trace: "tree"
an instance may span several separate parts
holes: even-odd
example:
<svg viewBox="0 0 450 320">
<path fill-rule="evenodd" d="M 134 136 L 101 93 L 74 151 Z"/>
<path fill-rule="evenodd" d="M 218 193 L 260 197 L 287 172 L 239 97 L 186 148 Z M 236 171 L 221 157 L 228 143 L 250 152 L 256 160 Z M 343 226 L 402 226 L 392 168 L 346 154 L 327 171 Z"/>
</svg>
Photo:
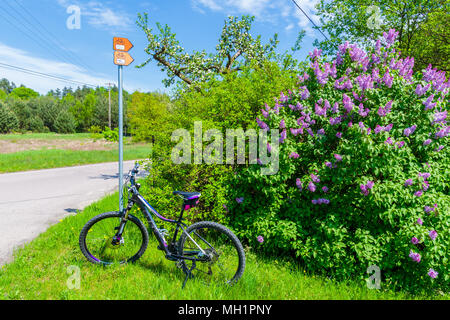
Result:
<svg viewBox="0 0 450 320">
<path fill-rule="evenodd" d="M 448 41 L 449 29 L 442 28 L 438 34 L 426 34 L 425 31 L 430 23 L 430 18 L 433 13 L 440 12 L 443 19 L 448 21 L 449 0 L 417 0 L 413 1 L 403 0 L 335 0 L 329 1 L 321 0 L 317 7 L 317 13 L 320 18 L 322 29 L 328 33 L 330 40 L 320 41 L 316 40 L 315 45 L 328 54 L 335 54 L 338 45 L 345 39 L 361 45 L 366 48 L 372 44 L 382 32 L 386 32 L 391 29 L 396 29 L 399 33 L 398 39 L 399 43 L 398 47 L 404 56 L 418 56 L 416 52 L 429 51 L 422 44 L 418 47 L 418 40 L 426 36 L 430 43 Z M 416 69 L 421 70 L 430 63 L 434 65 L 441 65 L 440 61 L 441 57 L 431 53 L 422 57 L 423 62 L 416 65 Z"/>
<path fill-rule="evenodd" d="M 56 132 L 64 134 L 70 133 L 74 133 L 75 131 L 75 124 L 76 126 L 75 120 L 71 113 L 66 110 L 61 110 L 57 117 L 56 116 L 54 127 Z"/>
<path fill-rule="evenodd" d="M 6 105 L 4 103 L 0 102 L 0 133 L 7 133 L 19 129 L 19 121 L 17 117 L 13 111 Z"/>
<path fill-rule="evenodd" d="M 39 95 L 39 93 L 29 88 L 27 88 L 23 86 L 16 88 L 11 91 L 10 96 L 14 98 L 26 100 L 40 96 Z"/>
<path fill-rule="evenodd" d="M 219 75 L 225 75 L 239 71 L 251 63 L 261 63 L 276 56 L 275 51 L 278 42 L 276 33 L 267 44 L 262 44 L 260 36 L 254 37 L 250 34 L 251 25 L 255 17 L 245 16 L 238 18 L 231 15 L 225 22 L 215 53 L 207 54 L 205 50 L 189 53 L 182 47 L 169 26 L 156 23 L 159 33 L 154 33 L 152 29 L 148 27 L 148 16 L 145 12 L 143 15 L 139 14 L 137 24 L 146 33 L 148 45 L 145 51 L 150 57 L 137 68 L 142 68 L 154 59 L 162 71 L 166 72 L 167 78 L 162 81 L 167 86 L 174 84 L 177 79 L 199 91 L 197 84 L 213 79 Z M 304 33 L 299 33 L 299 39 L 303 38 Z"/>
<path fill-rule="evenodd" d="M 16 84 L 15 86 L 14 82 L 8 82 L 10 81 L 4 78 L 0 80 L 0 89 L 2 89 L 4 91 L 9 94 L 13 90 L 16 88 Z"/>
</svg>

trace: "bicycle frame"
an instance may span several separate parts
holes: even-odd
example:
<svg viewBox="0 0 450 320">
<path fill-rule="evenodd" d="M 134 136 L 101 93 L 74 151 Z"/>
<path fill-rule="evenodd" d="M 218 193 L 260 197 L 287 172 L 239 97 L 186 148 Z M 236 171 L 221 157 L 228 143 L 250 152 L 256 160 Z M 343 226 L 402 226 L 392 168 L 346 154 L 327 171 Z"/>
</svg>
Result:
<svg viewBox="0 0 450 320">
<path fill-rule="evenodd" d="M 128 204 L 123 215 L 123 217 L 116 236 L 120 239 L 124 230 L 128 217 L 129 212 L 136 203 L 144 215 L 152 231 L 166 255 L 166 258 L 174 261 L 182 259 L 183 260 L 204 261 L 208 260 L 208 256 L 205 252 L 186 231 L 187 225 L 182 222 L 184 211 L 184 203 L 182 206 L 178 220 L 174 220 L 166 218 L 159 214 L 138 191 L 139 187 L 135 182 L 134 176 L 130 177 L 131 186 L 129 189 L 132 195 L 128 200 Z M 176 245 L 176 241 L 180 228 L 187 236 L 198 248 L 204 258 L 178 255 L 175 251 Z M 167 243 L 166 240 L 157 225 L 152 215 L 154 215 L 165 222 L 174 223 L 177 225 L 170 244 Z M 199 252 L 195 251 L 191 255 L 198 256 Z M 211 246 L 207 241 L 198 235 L 205 243 Z"/>
</svg>

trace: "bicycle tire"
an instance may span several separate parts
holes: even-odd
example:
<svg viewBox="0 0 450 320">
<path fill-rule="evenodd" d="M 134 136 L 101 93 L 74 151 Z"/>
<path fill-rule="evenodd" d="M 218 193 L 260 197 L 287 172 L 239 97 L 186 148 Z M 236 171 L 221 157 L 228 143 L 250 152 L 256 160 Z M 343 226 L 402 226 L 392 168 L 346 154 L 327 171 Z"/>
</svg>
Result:
<svg viewBox="0 0 450 320">
<path fill-rule="evenodd" d="M 80 233 L 79 240 L 79 245 L 81 250 L 83 254 L 91 263 L 105 265 L 113 264 L 108 262 L 107 262 L 95 257 L 89 250 L 86 244 L 86 238 L 88 235 L 90 229 L 97 223 L 105 219 L 112 218 L 117 218 L 117 220 L 121 219 L 122 215 L 118 212 L 107 212 L 101 214 L 94 217 L 85 224 Z M 120 262 L 121 264 L 124 263 L 134 262 L 140 258 L 144 253 L 147 248 L 149 240 L 148 232 L 144 224 L 136 217 L 132 215 L 128 215 L 128 219 L 127 224 L 132 223 L 136 225 L 140 231 L 142 236 L 142 243 L 138 251 L 133 255 L 125 260 Z M 126 236 L 127 226 L 125 226 L 124 233 Z"/>
<path fill-rule="evenodd" d="M 179 240 L 178 245 L 178 249 L 179 255 L 183 255 L 184 250 L 184 246 L 188 238 L 187 234 L 190 234 L 200 229 L 214 229 L 227 236 L 230 240 L 236 250 L 239 261 L 237 269 L 235 273 L 232 278 L 225 282 L 231 285 L 236 283 L 242 276 L 244 272 L 245 268 L 245 253 L 242 244 L 234 233 L 226 227 L 220 224 L 215 222 L 206 221 L 202 221 L 193 224 L 187 228 L 186 227 L 186 232 L 183 232 Z M 187 265 L 186 260 L 181 260 L 181 268 L 185 274 L 189 274 L 190 267 Z"/>
</svg>

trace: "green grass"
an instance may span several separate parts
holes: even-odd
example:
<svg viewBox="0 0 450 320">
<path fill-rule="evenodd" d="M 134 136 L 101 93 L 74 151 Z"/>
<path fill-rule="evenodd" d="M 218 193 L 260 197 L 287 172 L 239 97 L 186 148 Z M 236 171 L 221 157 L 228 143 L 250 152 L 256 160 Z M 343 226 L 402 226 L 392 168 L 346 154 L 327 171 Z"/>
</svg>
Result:
<svg viewBox="0 0 450 320">
<path fill-rule="evenodd" d="M 0 173 L 14 172 L 32 170 L 72 166 L 105 162 L 113 162 L 118 160 L 118 148 L 114 147 L 109 150 L 91 150 L 87 151 L 77 150 L 53 149 L 43 148 L 36 150 L 21 151 L 12 153 L 0 154 Z M 57 140 L 61 139 L 68 140 L 92 140 L 89 133 L 68 134 L 64 135 L 51 133 L 33 133 L 31 134 L 14 134 L 0 135 L 0 140 L 7 140 L 13 142 L 20 140 L 38 139 L 45 140 Z M 150 145 L 129 143 L 125 139 L 124 148 L 124 160 L 134 160 L 148 158 L 151 150 Z"/>
<path fill-rule="evenodd" d="M 71 150 L 49 149 L 44 150 L 37 150 L 27 151 L 5 154 L 0 154 L 0 173 L 24 171 L 73 166 L 79 165 L 118 161 L 118 150 L 102 150 L 80 151 Z M 150 145 L 124 145 L 124 160 L 134 160 L 148 158 L 150 153 Z"/>
<path fill-rule="evenodd" d="M 291 260 L 262 257 L 246 248 L 247 265 L 243 278 L 234 286 L 207 286 L 194 280 L 188 281 L 185 290 L 181 289 L 184 276 L 174 263 L 166 260 L 161 251 L 156 250 L 157 243 L 152 235 L 147 252 L 135 264 L 107 267 L 103 267 L 91 264 L 84 258 L 78 246 L 78 236 L 83 225 L 92 217 L 102 212 L 116 210 L 118 197 L 115 193 L 93 204 L 77 215 L 66 217 L 62 222 L 51 227 L 44 233 L 23 248 L 15 252 L 15 261 L 0 268 L 0 299 L 230 299 L 234 300 L 247 299 L 263 300 L 272 299 L 420 299 L 428 297 L 413 297 L 406 294 L 380 290 L 369 290 L 363 282 L 337 282 L 313 275 L 307 274 Z M 70 266 L 80 267 L 80 289 L 69 289 L 67 284 L 72 274 L 67 272 Z"/>
</svg>

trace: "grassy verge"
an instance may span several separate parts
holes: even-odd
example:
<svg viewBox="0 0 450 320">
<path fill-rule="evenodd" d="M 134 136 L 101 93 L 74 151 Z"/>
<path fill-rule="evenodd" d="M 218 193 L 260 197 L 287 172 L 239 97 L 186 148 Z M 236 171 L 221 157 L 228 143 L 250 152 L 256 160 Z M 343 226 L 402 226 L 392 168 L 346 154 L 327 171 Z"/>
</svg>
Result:
<svg viewBox="0 0 450 320">
<path fill-rule="evenodd" d="M 26 133 L 22 134 L 0 134 L 0 140 L 4 140 L 13 141 L 33 139 L 50 140 L 58 139 L 71 140 L 75 140 L 90 139 L 92 135 L 89 133 L 80 133 L 68 134 L 46 133 Z"/>
<path fill-rule="evenodd" d="M 307 274 L 292 261 L 263 257 L 247 250 L 247 266 L 243 277 L 234 287 L 218 286 L 206 286 L 191 279 L 183 291 L 181 287 L 184 276 L 173 262 L 165 260 L 161 252 L 156 249 L 157 244 L 153 236 L 145 254 L 134 264 L 109 267 L 99 267 L 86 261 L 78 246 L 78 236 L 83 225 L 92 217 L 102 212 L 116 210 L 118 197 L 116 193 L 93 204 L 77 215 L 67 217 L 58 224 L 51 227 L 37 238 L 15 254 L 15 261 L 0 268 L 0 299 L 234 299 L 254 299 L 258 300 L 273 299 L 405 299 L 425 297 L 412 297 L 406 294 L 380 290 L 369 290 L 363 282 L 335 282 L 328 279 Z M 68 271 L 69 266 L 76 266 L 80 268 L 80 289 L 69 289 L 67 285 L 73 278 Z"/>
<path fill-rule="evenodd" d="M 99 150 L 81 151 L 71 150 L 49 149 L 24 151 L 6 154 L 0 154 L 0 173 L 23 171 L 72 166 L 105 162 L 112 162 L 118 160 L 118 150 Z M 150 153 L 150 145 L 124 145 L 124 160 L 132 160 L 148 158 Z"/>
</svg>

